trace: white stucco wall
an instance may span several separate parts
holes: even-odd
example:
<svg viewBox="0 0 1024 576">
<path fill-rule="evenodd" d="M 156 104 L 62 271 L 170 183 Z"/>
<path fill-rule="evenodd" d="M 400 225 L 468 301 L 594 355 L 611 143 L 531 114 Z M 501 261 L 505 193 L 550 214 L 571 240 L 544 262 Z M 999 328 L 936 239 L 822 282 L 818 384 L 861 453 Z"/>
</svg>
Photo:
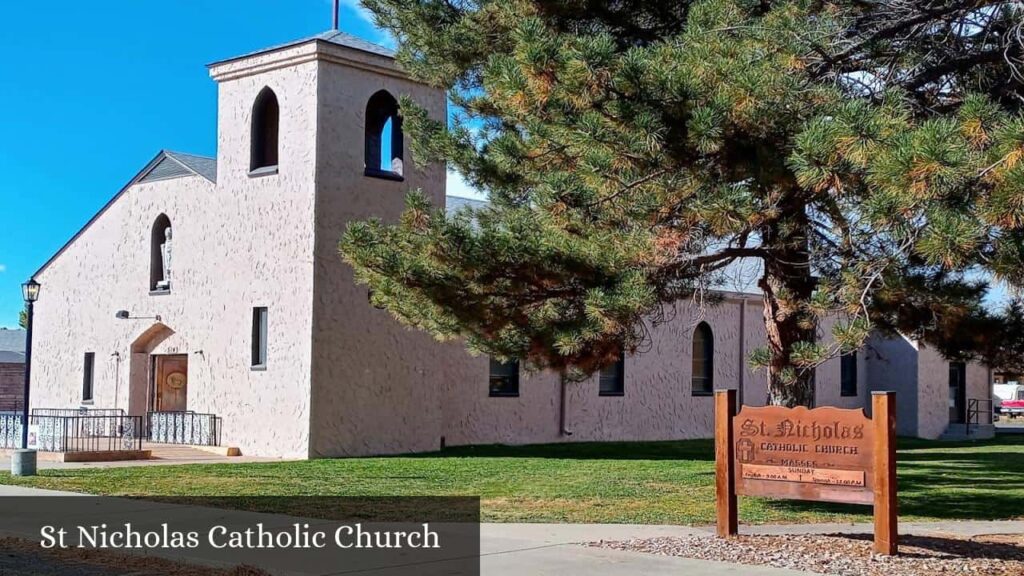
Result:
<svg viewBox="0 0 1024 576">
<path fill-rule="evenodd" d="M 155 320 L 117 320 L 114 312 L 127 309 L 135 316 L 158 316 L 175 333 L 151 352 L 189 354 L 188 409 L 222 417 L 222 442 L 251 455 L 302 457 L 308 456 L 310 344 L 312 313 L 313 194 L 315 131 L 315 63 L 308 63 L 223 82 L 219 88 L 218 181 L 216 185 L 198 176 L 134 185 L 37 277 L 45 289 L 37 308 L 33 407 L 76 407 L 80 404 L 83 352 L 96 351 L 95 408 L 128 408 L 130 374 L 146 379 L 148 359 L 139 354 L 133 367 L 130 346 Z M 251 109 L 256 95 L 265 85 L 275 89 L 281 108 L 280 174 L 254 178 L 248 177 Z M 169 295 L 149 295 L 150 236 L 153 223 L 160 213 L 168 214 L 173 228 L 173 286 Z M 251 371 L 252 307 L 268 306 L 268 363 L 265 371 Z"/>
<path fill-rule="evenodd" d="M 311 454 L 315 456 L 339 456 L 438 450 L 443 426 L 440 375 L 446 365 L 458 362 L 459 350 L 438 345 L 429 335 L 403 327 L 385 312 L 369 306 L 367 289 L 354 283 L 351 270 L 338 255 L 338 243 L 349 221 L 378 217 L 394 223 L 402 212 L 407 191 L 422 189 L 438 207 L 444 207 L 445 173 L 443 165 L 415 166 L 406 138 L 403 182 L 364 176 L 364 130 L 367 101 L 379 90 L 387 90 L 397 99 L 408 94 L 438 120 L 446 119 L 446 99 L 442 91 L 411 82 L 398 73 L 392 60 L 328 46 L 318 68 L 318 126 L 313 347 L 313 398 Z"/>
</svg>

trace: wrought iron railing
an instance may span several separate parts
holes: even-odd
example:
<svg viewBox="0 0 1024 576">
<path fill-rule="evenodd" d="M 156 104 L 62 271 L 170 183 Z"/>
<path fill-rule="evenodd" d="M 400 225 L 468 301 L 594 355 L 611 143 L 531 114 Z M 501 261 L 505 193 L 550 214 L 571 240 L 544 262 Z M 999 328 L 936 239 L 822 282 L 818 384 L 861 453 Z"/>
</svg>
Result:
<svg viewBox="0 0 1024 576">
<path fill-rule="evenodd" d="M 985 424 L 992 424 L 993 402 L 991 399 L 968 399 L 966 426 L 966 434 L 971 435 L 971 425 L 978 426 Z M 986 415 L 983 422 L 982 415 Z"/>
<path fill-rule="evenodd" d="M 113 417 L 126 415 L 124 409 L 111 409 L 82 407 L 80 408 L 33 408 L 31 411 L 31 416 L 59 416 L 63 417 L 84 416 L 111 416 Z"/>
<path fill-rule="evenodd" d="M 213 414 L 205 414 L 188 411 L 182 411 L 170 412 L 163 411 L 159 412 L 149 412 L 147 416 L 149 441 L 157 443 L 205 446 L 220 446 L 220 418 Z"/>
<path fill-rule="evenodd" d="M 86 452 L 142 450 L 142 418 L 138 416 L 110 415 L 64 416 L 42 414 L 29 416 L 30 432 L 32 426 L 36 427 L 35 448 L 41 451 L 54 452 Z M 21 447 L 22 415 L 0 415 L 0 448 L 13 449 Z"/>
<path fill-rule="evenodd" d="M 21 448 L 22 426 L 21 428 L 22 417 L 22 413 L 17 413 L 5 412 L 0 415 L 0 448 L 5 449 L 16 449 Z"/>
</svg>

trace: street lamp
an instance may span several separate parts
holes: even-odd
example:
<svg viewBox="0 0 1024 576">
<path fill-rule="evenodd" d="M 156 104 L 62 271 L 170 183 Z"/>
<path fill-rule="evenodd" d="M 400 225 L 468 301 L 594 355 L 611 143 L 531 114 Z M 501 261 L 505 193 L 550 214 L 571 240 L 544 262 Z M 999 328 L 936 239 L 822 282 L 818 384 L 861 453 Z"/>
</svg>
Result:
<svg viewBox="0 0 1024 576">
<path fill-rule="evenodd" d="M 31 476 L 36 474 L 36 452 L 28 449 L 29 407 L 30 394 L 31 362 L 34 310 L 34 304 L 38 299 L 40 291 L 40 284 L 32 277 L 22 285 L 22 291 L 27 313 L 25 353 L 24 386 L 24 396 L 23 401 L 21 450 L 15 452 L 11 462 L 11 470 L 13 476 Z"/>
</svg>

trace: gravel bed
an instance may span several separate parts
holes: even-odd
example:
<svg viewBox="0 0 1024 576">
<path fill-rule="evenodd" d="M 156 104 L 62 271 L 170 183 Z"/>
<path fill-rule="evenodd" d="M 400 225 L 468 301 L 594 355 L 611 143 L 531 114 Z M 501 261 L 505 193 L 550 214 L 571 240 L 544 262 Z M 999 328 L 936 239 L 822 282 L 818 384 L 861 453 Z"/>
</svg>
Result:
<svg viewBox="0 0 1024 576">
<path fill-rule="evenodd" d="M 229 569 L 221 569 L 180 563 L 156 557 L 100 551 L 69 549 L 65 550 L 43 550 L 39 543 L 15 538 L 0 539 L 0 576 L 268 576 L 266 572 L 245 566 Z"/>
<path fill-rule="evenodd" d="M 965 538 L 941 536 L 902 536 L 900 542 L 900 553 L 895 556 L 883 556 L 872 553 L 872 536 L 868 534 L 829 534 L 825 535 L 743 535 L 728 539 L 721 539 L 704 536 L 666 537 L 621 541 L 603 541 L 586 543 L 590 546 L 706 560 L 791 569 L 838 576 L 939 576 L 961 574 L 984 576 L 1024 576 L 1024 535 L 994 535 Z"/>
</svg>

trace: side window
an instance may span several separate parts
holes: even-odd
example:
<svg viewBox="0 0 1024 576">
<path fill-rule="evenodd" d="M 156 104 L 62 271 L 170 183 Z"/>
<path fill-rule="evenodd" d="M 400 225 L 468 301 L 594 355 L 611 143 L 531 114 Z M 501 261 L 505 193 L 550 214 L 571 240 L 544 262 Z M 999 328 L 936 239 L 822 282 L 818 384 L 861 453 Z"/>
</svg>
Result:
<svg viewBox="0 0 1024 576">
<path fill-rule="evenodd" d="M 618 360 L 612 364 L 604 367 L 600 372 L 599 379 L 599 396 L 624 396 L 624 365 L 625 351 L 621 349 Z"/>
<path fill-rule="evenodd" d="M 386 91 L 382 90 L 372 95 L 367 104 L 365 122 L 365 176 L 399 180 L 403 178 L 403 160 L 404 138 L 398 104 L 394 97 Z"/>
<path fill-rule="evenodd" d="M 255 173 L 266 172 L 271 173 L 277 168 L 279 159 L 279 129 L 280 113 L 278 101 L 274 92 L 269 88 L 264 88 L 258 95 L 254 103 L 252 116 L 251 135 L 251 156 L 250 171 Z"/>
<path fill-rule="evenodd" d="M 251 364 L 253 368 L 265 368 L 267 363 L 267 344 L 268 322 L 268 309 L 265 307 L 255 307 L 253 310 L 252 333 L 252 362 Z"/>
<path fill-rule="evenodd" d="M 841 356 L 841 396 L 858 396 L 857 377 L 857 355 L 855 351 Z"/>
<path fill-rule="evenodd" d="M 694 330 L 692 341 L 691 361 L 692 365 L 691 377 L 692 395 L 708 395 L 713 393 L 714 385 L 714 346 L 713 333 L 708 323 L 702 322 Z"/>
<path fill-rule="evenodd" d="M 94 383 L 95 361 L 95 352 L 86 352 L 84 358 L 84 364 L 82 396 L 82 403 L 92 402 L 94 398 Z"/>
<path fill-rule="evenodd" d="M 515 397 L 519 396 L 519 361 L 501 362 L 491 357 L 489 371 L 489 397 Z"/>
</svg>

